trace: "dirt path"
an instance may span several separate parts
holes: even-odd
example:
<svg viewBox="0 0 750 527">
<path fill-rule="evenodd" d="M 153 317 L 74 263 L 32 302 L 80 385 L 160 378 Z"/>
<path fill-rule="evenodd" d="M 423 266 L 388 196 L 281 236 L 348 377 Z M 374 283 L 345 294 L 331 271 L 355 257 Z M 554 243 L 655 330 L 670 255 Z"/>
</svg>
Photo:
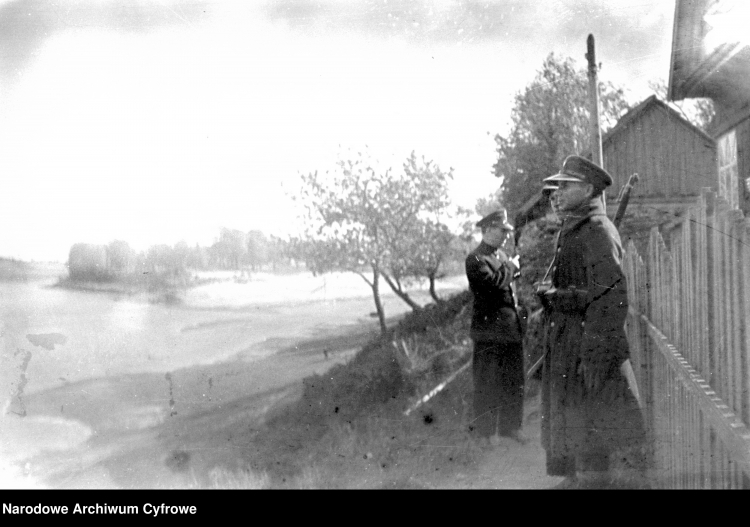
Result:
<svg viewBox="0 0 750 527">
<path fill-rule="evenodd" d="M 471 470 L 450 472 L 444 470 L 442 475 L 433 482 L 430 488 L 447 489 L 546 489 L 557 485 L 564 478 L 547 476 L 545 466 L 545 453 L 541 446 L 540 396 L 526 400 L 523 432 L 530 441 L 524 445 L 510 439 L 504 439 L 500 445 L 485 450 Z"/>
</svg>

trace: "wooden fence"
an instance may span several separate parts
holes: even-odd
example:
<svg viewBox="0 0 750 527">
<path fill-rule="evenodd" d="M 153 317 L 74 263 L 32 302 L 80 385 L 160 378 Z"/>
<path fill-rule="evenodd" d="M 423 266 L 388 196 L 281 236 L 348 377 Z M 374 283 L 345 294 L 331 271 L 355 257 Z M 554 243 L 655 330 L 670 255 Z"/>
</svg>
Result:
<svg viewBox="0 0 750 527">
<path fill-rule="evenodd" d="M 750 220 L 739 211 L 731 209 L 711 191 L 704 190 L 695 206 L 689 209 L 682 222 L 664 240 L 656 228 L 652 230 L 647 253 L 643 259 L 631 242 L 626 249 L 624 265 L 628 280 L 630 307 L 627 327 L 633 362 L 655 447 L 657 486 L 669 488 L 750 488 L 750 319 Z"/>
</svg>

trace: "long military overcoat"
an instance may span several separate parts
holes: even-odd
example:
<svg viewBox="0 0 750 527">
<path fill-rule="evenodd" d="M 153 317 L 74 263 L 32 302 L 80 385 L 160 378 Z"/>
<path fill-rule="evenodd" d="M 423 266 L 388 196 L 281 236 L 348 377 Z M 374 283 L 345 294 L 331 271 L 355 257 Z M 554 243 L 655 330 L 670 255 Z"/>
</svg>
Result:
<svg viewBox="0 0 750 527">
<path fill-rule="evenodd" d="M 622 250 L 619 234 L 604 212 L 600 199 L 593 199 L 569 215 L 564 223 L 559 237 L 552 273 L 552 286 L 567 293 L 553 298 L 546 341 L 542 393 L 542 442 L 549 460 L 561 458 L 578 458 L 593 454 L 610 454 L 620 449 L 642 451 L 645 444 L 645 430 L 634 377 L 627 374 L 629 349 L 624 327 L 628 306 L 626 278 L 621 267 Z"/>
</svg>

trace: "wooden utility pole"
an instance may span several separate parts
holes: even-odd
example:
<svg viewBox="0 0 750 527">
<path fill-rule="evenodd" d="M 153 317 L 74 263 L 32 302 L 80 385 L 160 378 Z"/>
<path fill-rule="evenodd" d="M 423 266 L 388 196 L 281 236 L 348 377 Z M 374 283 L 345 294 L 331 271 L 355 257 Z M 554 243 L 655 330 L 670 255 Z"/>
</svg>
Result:
<svg viewBox="0 0 750 527">
<path fill-rule="evenodd" d="M 594 36 L 590 33 L 587 39 L 587 51 L 586 58 L 588 62 L 589 95 L 590 111 L 590 123 L 592 151 L 593 156 L 592 161 L 603 168 L 603 160 L 601 134 L 599 120 L 599 100 L 598 89 L 597 68 L 595 56 L 595 51 Z"/>
<path fill-rule="evenodd" d="M 594 38 L 593 34 L 589 34 L 587 40 L 587 49 L 586 58 L 588 62 L 589 95 L 590 111 L 590 119 L 591 141 L 592 161 L 604 169 L 601 134 L 601 130 L 599 120 L 599 99 L 598 88 L 597 67 L 596 63 Z M 606 212 L 606 193 L 602 193 L 601 200 Z"/>
</svg>

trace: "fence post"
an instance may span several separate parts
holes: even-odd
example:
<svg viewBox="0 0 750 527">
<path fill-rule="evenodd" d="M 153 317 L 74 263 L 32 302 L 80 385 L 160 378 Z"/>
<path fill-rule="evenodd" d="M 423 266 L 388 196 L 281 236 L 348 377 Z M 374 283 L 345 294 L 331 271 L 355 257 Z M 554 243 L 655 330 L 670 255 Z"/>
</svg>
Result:
<svg viewBox="0 0 750 527">
<path fill-rule="evenodd" d="M 731 301 L 728 306 L 731 325 L 730 354 L 731 359 L 730 370 L 732 377 L 732 402 L 730 406 L 737 415 L 743 415 L 743 388 L 744 384 L 742 374 L 742 340 L 741 311 L 742 305 L 740 295 L 742 285 L 741 262 L 740 257 L 742 253 L 741 248 L 741 233 L 744 215 L 740 210 L 734 210 L 729 217 L 729 230 L 730 236 L 728 243 L 730 248 L 728 265 L 730 269 L 730 280 L 729 289 L 731 293 Z"/>
<path fill-rule="evenodd" d="M 743 383 L 742 385 L 743 401 L 742 405 L 743 409 L 741 413 L 742 419 L 746 424 L 750 424 L 750 302 L 750 218 L 746 218 L 742 221 L 741 228 L 741 241 L 739 259 L 741 282 L 738 286 L 741 298 L 742 304 L 740 311 L 742 319 L 740 323 L 742 330 L 742 355 L 743 359 L 741 367 Z"/>
<path fill-rule="evenodd" d="M 707 215 L 707 193 L 711 189 L 702 189 L 696 216 L 696 239 L 698 264 L 696 269 L 697 277 L 697 296 L 699 317 L 696 321 L 700 328 L 699 350 L 701 355 L 699 365 L 701 376 L 710 382 L 711 377 L 710 356 L 710 326 L 708 321 L 710 300 L 708 262 Z"/>
<path fill-rule="evenodd" d="M 720 388 L 717 392 L 724 401 L 729 400 L 729 374 L 727 370 L 728 362 L 728 331 L 727 316 L 728 312 L 727 305 L 728 290 L 727 269 L 727 246 L 726 223 L 727 203 L 721 198 L 717 203 L 715 214 L 717 258 L 715 264 L 716 269 L 717 305 L 717 354 L 718 375 L 717 384 Z"/>
<path fill-rule="evenodd" d="M 750 486 L 750 331 L 750 220 L 739 211 L 729 210 L 725 202 L 709 190 L 704 189 L 696 207 L 689 208 L 679 228 L 671 232 L 666 244 L 657 228 L 651 229 L 647 255 L 641 259 L 631 242 L 624 263 L 632 309 L 627 331 L 634 341 L 635 361 L 644 399 L 649 433 L 656 441 L 655 459 L 662 476 L 660 485 L 680 488 L 738 488 Z"/>
<path fill-rule="evenodd" d="M 716 259 L 716 235 L 714 230 L 715 226 L 716 200 L 715 193 L 711 191 L 705 191 L 705 224 L 706 247 L 706 286 L 707 306 L 706 320 L 708 327 L 708 345 L 706 349 L 708 362 L 706 380 L 716 391 L 718 387 L 717 362 L 717 349 L 718 345 L 717 330 L 717 284 L 715 263 Z"/>
</svg>

